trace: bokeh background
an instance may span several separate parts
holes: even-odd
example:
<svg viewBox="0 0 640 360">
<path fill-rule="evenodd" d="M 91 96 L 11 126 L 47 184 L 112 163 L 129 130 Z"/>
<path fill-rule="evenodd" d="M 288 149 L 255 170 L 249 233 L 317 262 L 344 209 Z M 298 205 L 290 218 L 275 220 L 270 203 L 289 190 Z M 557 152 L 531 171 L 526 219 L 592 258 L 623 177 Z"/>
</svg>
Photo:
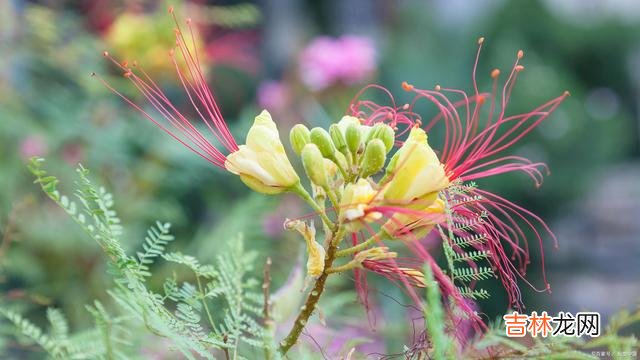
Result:
<svg viewBox="0 0 640 360">
<path fill-rule="evenodd" d="M 519 78 L 510 108 L 513 113 L 528 110 L 568 90 L 573 94 L 551 117 L 516 147 L 514 152 L 549 164 L 552 173 L 539 190 L 521 173 L 481 182 L 543 216 L 559 238 L 560 248 L 545 243 L 546 270 L 552 285 L 552 294 L 535 293 L 522 284 L 528 311 L 599 311 L 606 317 L 620 309 L 633 307 L 640 299 L 640 4 L 632 0 L 451 1 L 283 0 L 245 1 L 5 0 L 0 2 L 0 283 L 2 302 L 20 302 L 36 323 L 46 305 L 60 307 L 70 318 L 72 327 L 81 328 L 91 320 L 83 305 L 97 298 L 108 302 L 108 281 L 102 252 L 53 204 L 44 198 L 26 170 L 25 161 L 33 155 L 48 158 L 47 168 L 69 188 L 78 162 L 91 169 L 93 178 L 112 191 L 125 226 L 128 250 L 138 249 L 147 226 L 158 220 L 171 222 L 178 240 L 171 246 L 206 261 L 214 257 L 227 239 L 242 231 L 249 247 L 274 260 L 274 285 L 278 288 L 300 263 L 303 242 L 282 230 L 283 219 L 310 212 L 297 199 L 268 197 L 251 193 L 233 176 L 215 168 L 171 140 L 89 75 L 94 72 L 137 100 L 133 87 L 101 55 L 104 49 L 120 59 L 137 60 L 188 113 L 188 107 L 166 53 L 173 45 L 173 23 L 166 9 L 172 4 L 180 21 L 192 17 L 207 76 L 231 129 L 241 140 L 260 108 L 270 109 L 284 138 L 292 124 L 325 125 L 339 119 L 352 97 L 364 85 L 372 82 L 384 85 L 406 102 L 399 84 L 405 80 L 426 89 L 438 84 L 469 90 L 477 37 L 486 37 L 478 71 L 479 85 L 487 90 L 491 68 L 508 69 L 519 49 L 525 50 L 525 70 Z M 356 302 L 350 278 L 330 284 L 334 295 L 324 301 L 329 329 L 342 329 L 345 338 L 377 338 L 370 351 L 393 352 L 411 335 L 402 292 L 385 280 L 371 279 L 376 330 L 370 332 L 366 314 Z M 495 283 L 492 298 L 478 304 L 489 320 L 507 310 L 506 296 Z M 532 244 L 534 256 L 528 275 L 532 283 L 542 286 L 539 250 Z M 310 329 L 317 339 L 338 338 L 326 328 Z M 173 270 L 161 264 L 155 269 L 159 283 Z M 0 341 L 5 350 L 17 345 L 9 338 Z M 343 346 L 346 339 L 336 339 L 330 346 Z"/>
</svg>

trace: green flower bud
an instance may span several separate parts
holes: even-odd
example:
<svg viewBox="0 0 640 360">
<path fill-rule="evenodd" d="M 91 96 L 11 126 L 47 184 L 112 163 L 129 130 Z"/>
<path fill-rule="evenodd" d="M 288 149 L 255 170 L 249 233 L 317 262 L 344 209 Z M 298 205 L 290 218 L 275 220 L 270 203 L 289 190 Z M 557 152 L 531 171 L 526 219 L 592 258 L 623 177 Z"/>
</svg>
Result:
<svg viewBox="0 0 640 360">
<path fill-rule="evenodd" d="M 296 154 L 300 155 L 301 152 L 304 146 L 310 142 L 311 142 L 310 137 L 310 131 L 305 125 L 301 124 L 297 124 L 291 129 L 290 134 L 290 142 L 293 149 Z"/>
<path fill-rule="evenodd" d="M 338 151 L 339 151 L 344 154 L 347 150 L 347 145 L 345 139 L 341 130 L 338 124 L 332 124 L 329 128 L 329 132 L 332 140 Z"/>
<path fill-rule="evenodd" d="M 325 159 L 318 147 L 314 143 L 310 143 L 305 145 L 301 152 L 301 157 L 304 169 L 307 175 L 312 182 L 320 187 L 324 187 L 328 186 L 328 179 L 324 164 Z"/>
<path fill-rule="evenodd" d="M 333 159 L 337 166 L 342 169 L 346 169 L 348 166 L 348 161 L 346 157 L 342 153 L 338 152 L 336 152 Z"/>
<path fill-rule="evenodd" d="M 361 174 L 362 177 L 367 177 L 372 175 L 376 173 L 381 170 L 384 166 L 387 151 L 385 145 L 382 140 L 378 139 L 370 140 L 366 146 L 362 163 Z"/>
<path fill-rule="evenodd" d="M 346 130 L 345 135 L 346 141 L 350 152 L 355 155 L 358 151 L 362 144 L 361 139 L 362 141 L 361 133 L 358 125 L 349 125 Z"/>
<path fill-rule="evenodd" d="M 375 139 L 380 139 L 384 144 L 386 148 L 386 152 L 389 152 L 392 148 L 394 144 L 395 138 L 395 133 L 393 129 L 389 126 L 385 124 L 381 123 L 376 123 L 373 127 L 370 132 L 368 137 L 368 141 Z"/>
<path fill-rule="evenodd" d="M 319 149 L 324 157 L 333 158 L 333 156 L 336 151 L 335 147 L 328 132 L 321 128 L 317 127 L 310 130 L 310 136 L 311 142 L 315 144 Z"/>
</svg>

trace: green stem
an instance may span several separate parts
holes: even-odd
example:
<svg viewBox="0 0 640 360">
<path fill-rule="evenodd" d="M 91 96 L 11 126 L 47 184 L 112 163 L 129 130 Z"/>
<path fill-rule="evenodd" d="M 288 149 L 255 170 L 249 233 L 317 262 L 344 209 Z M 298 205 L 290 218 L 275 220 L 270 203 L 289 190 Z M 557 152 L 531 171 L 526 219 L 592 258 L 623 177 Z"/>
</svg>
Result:
<svg viewBox="0 0 640 360">
<path fill-rule="evenodd" d="M 291 191 L 297 194 L 311 206 L 319 215 L 325 224 L 325 225 L 329 227 L 332 231 L 335 230 L 335 224 L 329 219 L 324 210 L 324 209 L 317 204 L 312 197 L 299 182 L 297 186 L 293 187 Z"/>
<path fill-rule="evenodd" d="M 280 342 L 279 352 L 284 356 L 287 352 L 297 341 L 308 320 L 312 314 L 316 307 L 317 303 L 325 288 L 325 284 L 329 273 L 328 271 L 331 267 L 335 258 L 337 246 L 344 234 L 344 226 L 338 225 L 337 229 L 332 233 L 332 237 L 329 242 L 329 247 L 325 259 L 325 264 L 323 273 L 317 279 L 312 290 L 309 294 L 297 317 L 291 330 L 287 336 Z"/>
<path fill-rule="evenodd" d="M 324 188 L 323 189 L 329 198 L 330 201 L 335 209 L 337 210 L 339 206 L 339 202 L 338 201 L 335 192 L 328 186 Z"/>
<path fill-rule="evenodd" d="M 338 251 L 337 250 L 336 257 L 343 257 L 348 256 L 360 251 L 365 250 L 369 246 L 379 241 L 384 239 L 387 235 L 384 231 L 380 231 L 368 239 L 361 243 L 352 247 Z"/>
<path fill-rule="evenodd" d="M 361 263 L 354 260 L 352 260 L 345 264 L 327 269 L 326 272 L 330 274 L 343 272 L 355 269 L 361 267 Z"/>
<path fill-rule="evenodd" d="M 200 294 L 202 294 L 202 299 L 201 299 L 211 327 L 211 329 L 214 329 L 214 322 L 206 301 L 205 297 L 199 276 L 196 273 L 196 279 Z"/>
</svg>

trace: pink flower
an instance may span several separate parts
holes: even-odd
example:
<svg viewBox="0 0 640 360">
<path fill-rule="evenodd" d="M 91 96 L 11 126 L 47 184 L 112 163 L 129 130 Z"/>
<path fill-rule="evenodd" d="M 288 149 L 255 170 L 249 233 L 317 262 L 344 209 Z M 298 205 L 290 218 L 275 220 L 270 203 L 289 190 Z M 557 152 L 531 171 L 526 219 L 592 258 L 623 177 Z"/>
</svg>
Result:
<svg viewBox="0 0 640 360">
<path fill-rule="evenodd" d="M 289 92 L 287 86 L 283 82 L 277 81 L 268 81 L 261 83 L 257 91 L 257 100 L 258 106 L 274 112 L 278 112 L 284 110 L 287 106 L 289 98 Z"/>
<path fill-rule="evenodd" d="M 76 142 L 70 143 L 65 145 L 62 150 L 62 157 L 66 163 L 70 165 L 75 166 L 83 160 L 85 155 L 82 144 Z"/>
<path fill-rule="evenodd" d="M 44 156 L 47 152 L 47 144 L 44 138 L 38 135 L 30 135 L 24 138 L 20 144 L 19 149 L 20 156 L 24 159 L 28 159 L 35 156 Z"/>
<path fill-rule="evenodd" d="M 376 52 L 372 41 L 368 38 L 352 35 L 346 35 L 339 38 L 332 38 L 325 36 L 318 37 L 307 46 L 300 55 L 300 71 L 303 82 L 310 88 L 317 91 L 339 83 L 350 85 L 366 80 L 376 69 Z"/>
</svg>

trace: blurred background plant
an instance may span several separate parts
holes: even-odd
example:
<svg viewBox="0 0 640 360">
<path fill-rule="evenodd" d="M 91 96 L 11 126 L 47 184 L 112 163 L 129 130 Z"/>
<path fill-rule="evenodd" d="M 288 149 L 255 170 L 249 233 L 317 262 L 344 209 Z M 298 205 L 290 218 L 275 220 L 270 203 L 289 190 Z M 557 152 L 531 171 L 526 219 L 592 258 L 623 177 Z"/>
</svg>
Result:
<svg viewBox="0 0 640 360">
<path fill-rule="evenodd" d="M 304 245 L 282 230 L 282 220 L 306 213 L 304 206 L 291 197 L 279 201 L 253 194 L 231 176 L 215 170 L 161 134 L 89 75 L 97 71 L 121 89 L 133 90 L 101 55 L 103 49 L 145 66 L 175 100 L 185 105 L 167 53 L 173 44 L 173 26 L 166 8 L 173 5 L 181 17 L 192 17 L 211 86 L 234 133 L 241 139 L 261 107 L 269 109 L 284 134 L 296 121 L 323 127 L 338 119 L 361 86 L 373 81 L 398 92 L 404 79 L 426 89 L 437 84 L 469 89 L 475 39 L 485 35 L 487 44 L 480 62 L 480 88 L 490 87 L 489 71 L 495 67 L 506 69 L 517 49 L 525 49 L 525 68 L 510 104 L 513 112 L 523 112 L 566 89 L 573 94 L 548 121 L 521 143 L 518 153 L 549 164 L 552 173 L 539 192 L 519 173 L 483 183 L 544 216 L 560 239 L 560 250 L 545 244 L 547 268 L 553 288 L 551 296 L 525 291 L 527 311 L 601 311 L 606 317 L 622 308 L 631 308 L 640 298 L 640 239 L 640 114 L 640 6 L 628 1 L 449 1 L 273 0 L 255 1 L 36 1 L 12 0 L 0 2 L 0 183 L 1 271 L 2 305 L 11 303 L 36 323 L 45 319 L 45 306 L 54 306 L 66 314 L 73 328 L 84 328 L 94 321 L 84 306 L 97 299 L 107 304 L 105 262 L 100 251 L 71 221 L 36 189 L 24 164 L 30 156 L 44 156 L 64 183 L 71 183 L 72 170 L 80 161 L 114 193 L 125 228 L 124 247 L 128 252 L 138 249 L 147 227 L 156 221 L 171 222 L 176 239 L 170 247 L 210 262 L 227 241 L 243 231 L 246 245 L 259 254 L 256 263 L 261 264 L 268 255 L 273 259 L 273 286 L 285 297 L 298 292 L 295 270 L 289 274 Z M 358 342 L 368 343 L 361 353 L 398 353 L 413 335 L 402 292 L 384 279 L 371 279 L 374 331 L 362 321 L 366 312 L 356 302 L 350 279 L 329 284 L 333 295 L 322 306 L 327 325 L 309 329 L 309 351 L 314 351 L 316 339 L 330 355 L 346 352 Z M 489 320 L 503 313 L 509 304 L 497 285 L 490 300 L 478 304 Z M 17 347 L 13 337 L 1 337 L 0 345 L 7 355 Z M 529 275 L 534 282 L 541 271 L 538 259 L 533 259 Z M 328 330 L 347 328 L 354 334 L 347 340 Z M 159 263 L 153 273 L 170 276 L 172 270 Z"/>
</svg>

